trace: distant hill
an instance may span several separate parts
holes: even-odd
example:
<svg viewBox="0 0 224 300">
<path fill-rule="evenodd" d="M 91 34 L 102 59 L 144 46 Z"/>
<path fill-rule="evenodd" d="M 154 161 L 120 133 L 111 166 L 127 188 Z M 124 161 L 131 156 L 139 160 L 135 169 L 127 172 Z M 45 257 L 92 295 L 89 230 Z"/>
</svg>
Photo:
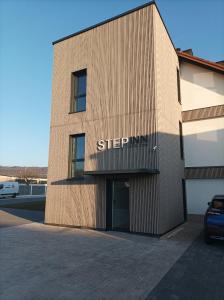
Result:
<svg viewBox="0 0 224 300">
<path fill-rule="evenodd" d="M 47 167 L 25 167 L 15 166 L 11 167 L 7 166 L 0 166 L 0 175 L 8 176 L 19 177 L 26 171 L 27 172 L 29 172 L 29 174 L 33 174 L 35 176 L 33 177 L 43 178 L 47 178 Z"/>
</svg>

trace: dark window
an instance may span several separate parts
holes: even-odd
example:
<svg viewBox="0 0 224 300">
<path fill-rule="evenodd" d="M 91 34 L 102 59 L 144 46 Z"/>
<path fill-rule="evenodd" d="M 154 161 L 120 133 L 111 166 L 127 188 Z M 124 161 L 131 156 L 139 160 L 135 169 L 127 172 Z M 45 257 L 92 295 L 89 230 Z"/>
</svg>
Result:
<svg viewBox="0 0 224 300">
<path fill-rule="evenodd" d="M 179 131 L 180 145 L 180 149 L 181 159 L 184 159 L 184 155 L 183 142 L 183 135 L 182 128 L 182 124 L 183 123 L 179 122 Z"/>
<path fill-rule="evenodd" d="M 180 76 L 179 69 L 177 69 L 177 84 L 178 98 L 179 103 L 181 103 L 181 98 L 180 83 Z"/>
<path fill-rule="evenodd" d="M 184 217 L 184 221 L 187 221 L 187 208 L 186 193 L 186 184 L 184 179 L 182 179 L 182 187 L 183 199 L 183 203 Z"/>
<path fill-rule="evenodd" d="M 85 111 L 86 109 L 86 90 L 87 72 L 85 68 L 84 70 L 78 71 L 72 74 L 72 91 L 71 108 L 71 112 L 78 112 Z"/>
<path fill-rule="evenodd" d="M 84 170 L 85 150 L 85 134 L 78 134 L 80 135 L 75 135 L 70 137 L 70 153 L 69 172 L 69 177 L 73 178 L 74 177 L 78 177 L 83 175 Z"/>
</svg>

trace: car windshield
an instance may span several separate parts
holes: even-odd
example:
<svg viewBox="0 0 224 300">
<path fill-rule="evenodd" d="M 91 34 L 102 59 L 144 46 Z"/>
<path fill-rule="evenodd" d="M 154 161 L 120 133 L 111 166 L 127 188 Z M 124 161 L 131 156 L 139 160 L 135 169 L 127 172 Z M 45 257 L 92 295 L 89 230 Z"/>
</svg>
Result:
<svg viewBox="0 0 224 300">
<path fill-rule="evenodd" d="M 222 200 L 213 200 L 212 203 L 212 208 L 217 209 L 224 209 L 224 199 Z"/>
</svg>

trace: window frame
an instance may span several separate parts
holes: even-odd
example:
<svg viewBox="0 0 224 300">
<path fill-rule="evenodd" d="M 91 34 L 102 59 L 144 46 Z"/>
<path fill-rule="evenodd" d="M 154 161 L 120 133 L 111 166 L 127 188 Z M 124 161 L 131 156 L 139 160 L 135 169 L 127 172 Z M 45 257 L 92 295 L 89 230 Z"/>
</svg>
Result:
<svg viewBox="0 0 224 300">
<path fill-rule="evenodd" d="M 184 159 L 184 147 L 183 132 L 183 128 L 182 123 L 183 122 L 179 121 L 179 131 L 180 147 L 180 156 L 183 161 Z"/>
<path fill-rule="evenodd" d="M 83 112 L 86 111 L 86 107 L 87 87 L 87 68 L 83 68 L 85 69 L 78 70 L 74 72 L 72 72 L 71 77 L 71 91 L 70 108 L 70 114 L 75 113 Z M 83 93 L 76 95 L 76 86 L 77 78 L 83 74 L 85 74 L 86 78 L 86 80 L 85 93 Z M 85 109 L 79 110 L 75 109 L 77 103 L 77 99 L 78 99 L 83 97 L 85 97 Z"/>
<path fill-rule="evenodd" d="M 177 91 L 178 101 L 181 105 L 182 104 L 181 99 L 181 93 L 180 78 L 180 72 L 179 68 L 176 69 L 177 83 Z"/>
<path fill-rule="evenodd" d="M 85 154 L 85 133 L 81 133 L 79 134 L 73 134 L 69 136 L 69 152 L 68 169 L 68 177 L 69 179 L 78 178 L 83 178 L 84 176 L 84 172 Z M 84 137 L 84 149 L 83 158 L 74 158 L 72 157 L 73 153 L 73 147 L 74 143 L 73 140 L 79 137 Z M 72 176 L 72 167 L 75 162 L 83 162 L 83 169 L 82 173 L 80 173 L 74 176 Z"/>
</svg>

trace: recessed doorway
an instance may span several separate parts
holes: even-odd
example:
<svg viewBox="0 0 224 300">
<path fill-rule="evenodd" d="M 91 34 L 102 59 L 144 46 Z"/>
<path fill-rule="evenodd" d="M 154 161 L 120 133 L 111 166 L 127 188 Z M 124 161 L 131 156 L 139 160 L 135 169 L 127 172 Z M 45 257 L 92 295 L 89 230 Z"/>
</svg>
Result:
<svg viewBox="0 0 224 300">
<path fill-rule="evenodd" d="M 129 181 L 125 179 L 119 179 L 113 180 L 115 179 L 111 180 L 107 180 L 107 213 L 106 217 L 107 229 L 113 230 L 124 231 L 129 231 L 129 224 L 130 220 L 129 215 Z"/>
</svg>

